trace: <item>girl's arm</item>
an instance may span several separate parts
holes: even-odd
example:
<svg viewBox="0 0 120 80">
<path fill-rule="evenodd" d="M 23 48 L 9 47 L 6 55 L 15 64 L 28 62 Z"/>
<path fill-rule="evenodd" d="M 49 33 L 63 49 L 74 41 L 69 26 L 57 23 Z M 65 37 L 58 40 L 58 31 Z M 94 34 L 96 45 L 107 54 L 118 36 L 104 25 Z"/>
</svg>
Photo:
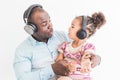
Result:
<svg viewBox="0 0 120 80">
<path fill-rule="evenodd" d="M 57 61 L 65 59 L 64 58 L 64 57 L 63 53 L 59 53 L 55 61 L 57 62 Z"/>
<path fill-rule="evenodd" d="M 89 73 L 91 70 L 91 59 L 90 61 L 91 56 L 90 53 L 85 52 L 82 56 L 81 61 L 81 72 L 84 73 Z"/>
<path fill-rule="evenodd" d="M 66 46 L 67 42 L 64 42 L 60 44 L 57 49 L 58 51 L 58 55 L 55 61 L 62 60 L 64 59 L 64 53 Z"/>
</svg>

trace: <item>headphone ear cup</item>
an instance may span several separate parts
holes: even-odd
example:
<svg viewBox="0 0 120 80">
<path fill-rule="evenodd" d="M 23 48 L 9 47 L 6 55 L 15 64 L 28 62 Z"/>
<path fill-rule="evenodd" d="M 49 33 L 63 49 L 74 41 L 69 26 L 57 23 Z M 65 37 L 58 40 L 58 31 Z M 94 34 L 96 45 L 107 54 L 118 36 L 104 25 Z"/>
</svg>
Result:
<svg viewBox="0 0 120 80">
<path fill-rule="evenodd" d="M 80 39 L 85 39 L 87 36 L 87 32 L 84 30 L 82 29 L 77 32 L 77 37 Z"/>
<path fill-rule="evenodd" d="M 33 24 L 28 24 L 26 25 L 25 25 L 24 29 L 27 33 L 31 35 L 35 33 L 37 29 L 35 25 Z"/>
</svg>

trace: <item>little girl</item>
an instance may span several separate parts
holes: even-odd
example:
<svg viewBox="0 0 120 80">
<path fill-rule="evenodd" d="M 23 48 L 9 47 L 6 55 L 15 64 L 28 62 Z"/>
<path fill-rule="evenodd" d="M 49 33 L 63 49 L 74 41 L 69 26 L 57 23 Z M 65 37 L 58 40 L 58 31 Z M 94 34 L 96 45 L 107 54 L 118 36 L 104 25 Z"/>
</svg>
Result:
<svg viewBox="0 0 120 80">
<path fill-rule="evenodd" d="M 56 61 L 64 59 L 68 60 L 68 62 L 69 62 L 75 66 L 75 69 L 72 70 L 70 67 L 71 72 L 70 72 L 69 76 L 62 76 L 56 80 L 91 80 L 90 74 L 92 61 L 91 61 L 90 57 L 91 58 L 90 54 L 94 54 L 95 50 L 95 46 L 93 44 L 89 43 L 86 42 L 86 40 L 90 38 L 96 31 L 98 29 L 105 23 L 105 19 L 104 15 L 100 12 L 99 13 L 95 13 L 91 16 L 78 16 L 73 19 L 71 26 L 70 25 L 68 36 L 74 41 L 70 42 L 64 42 L 58 46 L 58 50 L 59 54 L 57 58 L 56 57 Z"/>
</svg>

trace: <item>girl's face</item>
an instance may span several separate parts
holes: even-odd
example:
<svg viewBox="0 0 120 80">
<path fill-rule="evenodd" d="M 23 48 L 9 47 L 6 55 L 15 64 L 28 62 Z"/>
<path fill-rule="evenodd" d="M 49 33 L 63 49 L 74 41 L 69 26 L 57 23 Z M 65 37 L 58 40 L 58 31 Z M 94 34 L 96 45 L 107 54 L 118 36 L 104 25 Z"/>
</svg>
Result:
<svg viewBox="0 0 120 80">
<path fill-rule="evenodd" d="M 80 31 L 81 27 L 81 21 L 82 20 L 78 19 L 75 18 L 72 22 L 70 27 L 69 28 L 69 32 L 68 30 L 69 34 L 68 32 L 69 39 L 70 38 L 74 40 L 80 39 L 77 37 L 77 33 L 79 29 Z"/>
</svg>

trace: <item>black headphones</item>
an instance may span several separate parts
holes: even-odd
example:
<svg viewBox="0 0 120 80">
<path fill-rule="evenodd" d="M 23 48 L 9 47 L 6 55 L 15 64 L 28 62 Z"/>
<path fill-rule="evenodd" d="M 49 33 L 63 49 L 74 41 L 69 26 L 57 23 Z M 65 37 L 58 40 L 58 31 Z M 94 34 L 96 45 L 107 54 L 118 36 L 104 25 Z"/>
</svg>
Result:
<svg viewBox="0 0 120 80">
<path fill-rule="evenodd" d="M 77 37 L 80 39 L 85 39 L 87 36 L 86 28 L 87 22 L 87 16 L 82 16 L 82 25 L 81 29 L 77 32 Z"/>
<path fill-rule="evenodd" d="M 28 18 L 29 18 L 32 10 L 36 7 L 44 8 L 41 6 L 43 5 L 36 4 L 31 5 L 30 7 L 28 7 L 27 11 L 26 9 L 23 15 L 23 19 L 26 24 L 24 27 L 24 29 L 27 33 L 31 35 L 35 33 L 34 32 L 38 31 L 37 30 L 37 27 L 35 26 L 36 25 L 30 22 L 28 22 Z"/>
</svg>

